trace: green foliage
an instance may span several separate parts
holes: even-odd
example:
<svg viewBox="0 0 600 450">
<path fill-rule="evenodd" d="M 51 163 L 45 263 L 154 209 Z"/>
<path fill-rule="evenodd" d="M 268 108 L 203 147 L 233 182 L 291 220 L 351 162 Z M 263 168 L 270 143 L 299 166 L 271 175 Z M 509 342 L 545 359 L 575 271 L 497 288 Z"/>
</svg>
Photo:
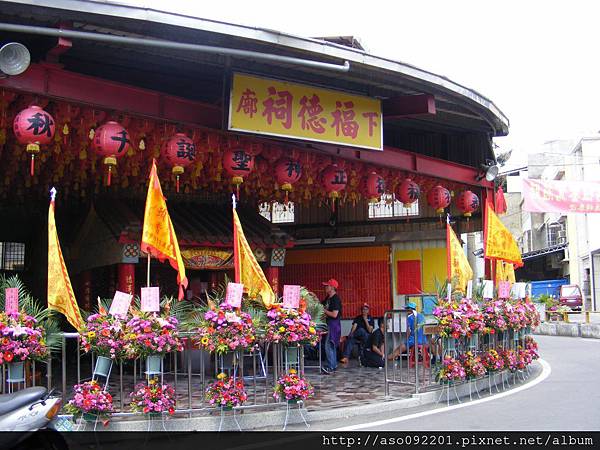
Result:
<svg viewBox="0 0 600 450">
<path fill-rule="evenodd" d="M 555 299 L 555 298 L 548 294 L 542 294 L 535 297 L 534 300 L 536 302 L 545 304 L 547 310 L 548 310 L 552 307 L 557 306 L 559 305 L 559 301 Z"/>
<path fill-rule="evenodd" d="M 46 330 L 46 345 L 51 352 L 55 352 L 60 350 L 62 340 L 59 334 L 61 332 L 58 321 L 58 313 L 45 307 L 42 302 L 32 296 L 25 286 L 21 279 L 16 275 L 9 277 L 0 274 L 0 310 L 5 311 L 5 288 L 17 288 L 19 292 L 19 309 L 36 319 L 39 324 Z"/>
</svg>

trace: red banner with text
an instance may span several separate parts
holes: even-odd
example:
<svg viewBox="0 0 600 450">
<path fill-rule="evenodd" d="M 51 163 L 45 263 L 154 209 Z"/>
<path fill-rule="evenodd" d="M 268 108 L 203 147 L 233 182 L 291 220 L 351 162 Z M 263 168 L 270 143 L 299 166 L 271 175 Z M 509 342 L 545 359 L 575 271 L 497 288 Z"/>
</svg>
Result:
<svg viewBox="0 0 600 450">
<path fill-rule="evenodd" d="M 523 196 L 524 200 L 523 209 L 530 212 L 549 212 L 572 213 L 600 213 L 600 182 L 555 180 L 523 179 Z"/>
</svg>

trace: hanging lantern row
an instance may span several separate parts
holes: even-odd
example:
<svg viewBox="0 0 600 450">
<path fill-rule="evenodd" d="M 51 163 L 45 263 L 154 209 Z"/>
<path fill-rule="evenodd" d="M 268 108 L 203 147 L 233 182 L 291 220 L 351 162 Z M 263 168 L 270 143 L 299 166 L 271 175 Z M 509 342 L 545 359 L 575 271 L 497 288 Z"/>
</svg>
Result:
<svg viewBox="0 0 600 450">
<path fill-rule="evenodd" d="M 274 144 L 266 144 L 213 131 L 191 130 L 189 135 L 178 131 L 178 126 L 170 123 L 160 124 L 153 120 L 120 117 L 119 121 L 107 120 L 111 115 L 101 110 L 59 102 L 52 109 L 54 117 L 43 109 L 48 102 L 40 101 L 39 105 L 29 106 L 18 113 L 13 122 L 14 136 L 31 156 L 30 175 L 34 175 L 35 161 L 43 145 L 60 157 L 53 161 L 51 177 L 55 182 L 65 177 L 64 170 L 78 170 L 71 182 L 76 191 L 78 184 L 87 189 L 90 172 L 94 173 L 96 160 L 88 158 L 86 151 L 88 144 L 105 166 L 105 184 L 109 187 L 118 163 L 123 168 L 119 180 L 120 188 L 134 182 L 138 189 L 145 183 L 143 175 L 145 161 L 152 157 L 160 158 L 170 168 L 174 178 L 177 192 L 180 192 L 180 177 L 192 166 L 189 182 L 192 189 L 201 187 L 222 191 L 222 173 L 226 174 L 239 195 L 240 187 L 246 180 L 250 183 L 246 189 L 255 189 L 258 199 L 268 199 L 272 192 L 272 186 L 284 192 L 286 204 L 292 192 L 294 201 L 308 201 L 315 197 L 327 197 L 334 211 L 338 203 L 348 201 L 355 203 L 362 195 L 371 202 L 380 202 L 384 193 L 392 193 L 408 209 L 419 199 L 423 189 L 427 192 L 427 202 L 440 214 L 450 205 L 452 197 L 448 188 L 458 190 L 459 184 L 450 183 L 445 187 L 436 184 L 433 178 L 415 175 L 413 179 L 386 168 L 377 168 L 303 151 L 299 148 L 287 148 Z M 457 195 L 456 206 L 467 218 L 479 207 L 479 200 L 475 194 L 467 190 Z M 12 98 L 1 96 L 0 107 L 4 118 Z M 30 98 L 24 97 L 18 105 L 27 102 Z M 68 150 L 60 151 L 61 142 Z M 198 152 L 197 141 L 203 151 Z M 11 183 L 5 178 L 5 187 Z M 28 184 L 38 183 L 37 178 Z M 11 161 L 18 162 L 18 155 Z M 16 170 L 14 166 L 4 170 Z M 48 158 L 44 152 L 42 160 Z"/>
</svg>

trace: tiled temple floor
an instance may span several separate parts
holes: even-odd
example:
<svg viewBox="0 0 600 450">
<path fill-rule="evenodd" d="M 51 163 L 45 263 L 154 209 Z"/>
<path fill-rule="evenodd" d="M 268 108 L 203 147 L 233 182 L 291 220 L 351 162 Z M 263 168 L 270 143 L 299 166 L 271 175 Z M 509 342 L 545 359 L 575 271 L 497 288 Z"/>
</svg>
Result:
<svg viewBox="0 0 600 450">
<path fill-rule="evenodd" d="M 334 375 L 321 375 L 317 368 L 307 368 L 305 374 L 315 389 L 315 396 L 305 403 L 308 410 L 333 409 L 359 405 L 372 402 L 376 403 L 410 397 L 415 391 L 414 384 L 414 368 L 409 372 L 406 368 L 406 360 L 402 370 L 397 369 L 396 376 L 403 381 L 412 381 L 413 384 L 391 384 L 390 389 L 390 396 L 386 398 L 384 381 L 385 373 L 384 369 L 360 367 L 356 360 L 352 360 L 346 365 L 340 365 Z M 248 396 L 247 405 L 256 404 L 275 403 L 272 396 L 273 376 L 271 372 L 267 382 L 264 377 L 257 379 L 255 384 L 253 377 L 245 377 L 245 385 Z M 202 376 L 197 374 L 192 376 L 192 391 L 191 408 L 198 409 L 207 408 L 207 404 L 203 402 L 203 390 L 214 379 L 206 375 L 203 383 Z M 189 409 L 188 382 L 187 373 L 179 372 L 177 379 L 177 409 Z M 116 410 L 122 410 L 120 406 L 120 382 L 119 373 L 116 369 L 111 376 L 108 390 L 113 395 Z M 132 372 L 128 371 L 123 376 L 123 402 L 127 412 L 128 395 L 133 389 L 134 382 Z M 166 371 L 163 381 L 174 386 L 175 382 L 174 374 Z M 428 383 L 430 376 L 428 370 L 424 381 L 422 372 L 418 375 L 422 382 Z M 204 414 L 211 413 L 211 409 L 207 411 L 198 411 L 193 414 Z M 307 366 L 312 363 L 307 360 Z"/>
</svg>

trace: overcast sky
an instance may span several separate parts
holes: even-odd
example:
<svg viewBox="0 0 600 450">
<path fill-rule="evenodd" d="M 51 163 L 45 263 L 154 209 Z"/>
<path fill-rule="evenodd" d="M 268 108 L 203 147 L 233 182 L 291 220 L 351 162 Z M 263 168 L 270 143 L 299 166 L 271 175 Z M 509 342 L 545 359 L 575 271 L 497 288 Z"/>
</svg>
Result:
<svg viewBox="0 0 600 450">
<path fill-rule="evenodd" d="M 510 119 L 510 135 L 495 141 L 504 149 L 514 148 L 512 165 L 518 163 L 527 152 L 535 151 L 545 141 L 562 138 L 570 138 L 600 130 L 600 72 L 599 68 L 600 48 L 600 1 L 480 1 L 455 0 L 449 1 L 313 1 L 305 0 L 251 1 L 223 0 L 215 2 L 200 2 L 181 0 L 146 0 L 134 3 L 164 10 L 171 10 L 200 17 L 273 29 L 304 36 L 351 35 L 358 36 L 371 53 L 396 59 L 437 73 L 476 90 L 493 101 Z"/>
</svg>

